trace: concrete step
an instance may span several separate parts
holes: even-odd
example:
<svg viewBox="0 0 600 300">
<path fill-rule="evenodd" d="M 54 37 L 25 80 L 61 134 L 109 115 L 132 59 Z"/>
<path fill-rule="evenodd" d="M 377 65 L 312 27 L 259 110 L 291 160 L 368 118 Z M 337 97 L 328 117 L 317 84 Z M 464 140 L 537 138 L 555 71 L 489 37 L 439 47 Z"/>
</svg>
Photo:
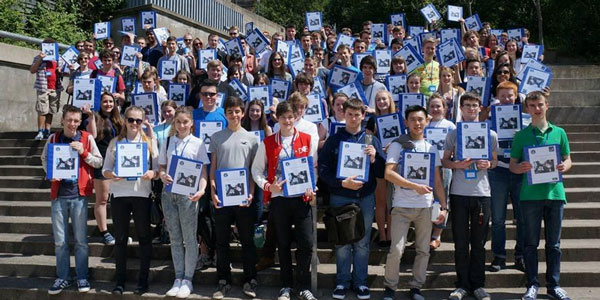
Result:
<svg viewBox="0 0 600 300">
<path fill-rule="evenodd" d="M 37 235 L 6 233 L 0 235 L 0 253 L 8 253 L 28 255 L 55 255 L 52 235 Z M 600 251 L 596 251 L 600 246 L 600 239 L 579 240 L 575 239 L 561 239 L 562 261 L 600 261 Z M 446 263 L 454 260 L 454 244 L 450 242 L 443 242 L 439 248 L 431 253 L 430 263 Z M 107 246 L 102 243 L 100 237 L 89 237 L 89 256 L 113 258 L 114 246 Z M 317 250 L 320 263 L 328 263 L 335 264 L 335 251 L 330 243 L 320 242 Z M 388 252 L 388 248 L 379 248 L 376 244 L 372 244 L 370 250 L 369 265 L 385 265 L 386 257 Z M 170 246 L 153 244 L 153 259 L 166 260 L 171 258 Z M 242 247 L 237 243 L 231 243 L 231 260 L 237 262 L 242 262 Z M 414 247 L 407 247 L 401 263 L 410 265 L 414 261 L 415 251 Z M 509 265 L 513 264 L 515 240 L 508 240 L 506 246 Z M 138 243 L 136 241 L 128 247 L 128 257 L 138 257 Z M 541 241 L 538 250 L 541 262 L 545 260 L 544 249 L 545 242 Z M 493 258 L 490 241 L 486 245 L 487 261 L 491 262 Z M 259 258 L 263 248 L 257 248 Z"/>
<path fill-rule="evenodd" d="M 37 132 L 26 132 L 19 131 L 15 132 L 0 132 L 0 139 L 29 139 L 33 140 L 37 134 Z"/>
<path fill-rule="evenodd" d="M 55 256 L 26 256 L 18 254 L 0 254 L 3 258 L 0 262 L 0 276 L 39 277 L 55 277 Z M 600 279 L 600 272 L 595 264 L 587 262 L 562 262 L 561 267 L 561 286 L 572 287 L 595 286 Z M 426 288 L 452 288 L 456 279 L 453 262 L 444 264 L 433 264 L 429 266 L 426 284 Z M 525 274 L 515 269 L 506 269 L 496 273 L 486 272 L 486 288 L 524 287 L 525 282 Z M 114 277 L 114 260 L 96 257 L 89 257 L 89 276 L 92 281 L 111 281 Z M 151 263 L 149 283 L 171 283 L 174 277 L 171 259 L 167 260 L 154 260 Z M 336 266 L 332 264 L 320 264 L 317 269 L 318 275 L 318 283 L 320 287 L 332 289 L 335 285 Z M 280 286 L 279 268 L 272 268 L 258 273 L 257 279 L 261 286 Z M 373 288 L 383 288 L 385 266 L 369 266 L 368 285 Z M 203 271 L 197 271 L 193 282 L 200 285 L 208 283 L 217 283 L 215 268 L 210 268 Z M 128 278 L 133 281 L 138 278 L 139 262 L 135 259 L 128 259 Z M 243 275 L 239 264 L 233 263 L 232 280 L 234 285 L 240 286 L 243 280 Z M 411 266 L 401 265 L 400 282 L 407 282 L 412 276 L 410 270 Z M 539 264 L 540 275 L 545 272 L 545 264 Z M 544 275 L 540 276 L 541 286 L 544 286 Z M 74 257 L 70 264 L 74 266 Z"/>
<path fill-rule="evenodd" d="M 596 124 L 600 123 L 600 119 L 596 116 L 600 115 L 600 106 L 592 106 L 588 105 L 584 106 L 577 106 L 573 104 L 567 104 L 560 106 L 552 102 L 553 96 L 551 96 L 550 101 L 550 106 L 547 115 L 548 120 L 555 124 Z"/>
<path fill-rule="evenodd" d="M 42 166 L 34 166 L 14 165 L 2 165 L 0 168 L 0 176 L 31 176 L 44 177 L 45 173 Z"/>
<path fill-rule="evenodd" d="M 598 170 L 600 170 L 600 162 L 573 162 L 573 163 L 572 167 L 568 174 L 594 174 L 598 173 Z"/>
<path fill-rule="evenodd" d="M 3 155 L 1 156 L 0 157 L 0 165 L 29 165 L 40 166 L 41 164 L 41 160 L 39 155 L 26 157 L 23 156 L 19 156 Z"/>
<path fill-rule="evenodd" d="M 50 188 L 50 182 L 43 177 L 35 176 L 0 176 L 0 186 L 15 188 Z"/>
<path fill-rule="evenodd" d="M 588 106 L 600 106 L 600 90 L 562 90 L 558 91 L 552 90 L 549 100 L 550 105 L 561 106 L 573 106 L 577 107 Z"/>
<path fill-rule="evenodd" d="M 570 150 L 573 151 L 599 151 L 600 153 L 600 141 L 596 141 L 578 142 L 571 141 L 569 142 Z"/>
<path fill-rule="evenodd" d="M 38 156 L 42 154 L 43 148 L 41 147 L 0 147 L 0 155 L 21 156 L 31 156 L 36 155 Z"/>
<path fill-rule="evenodd" d="M 28 217 L 0 216 L 0 233 L 40 234 L 52 234 L 51 220 L 47 217 Z M 562 226 L 562 238 L 567 239 L 588 239 L 595 238 L 600 239 L 600 220 L 593 219 L 591 220 L 564 220 Z M 318 241 L 327 241 L 325 228 L 322 223 L 318 223 L 317 227 Z M 516 225 L 508 224 L 506 227 L 507 235 L 507 239 L 514 239 L 516 234 Z M 88 234 L 93 234 L 97 229 L 95 220 L 88 220 Z M 449 230 L 445 230 L 442 237 L 444 241 L 452 241 L 452 232 Z M 112 231 L 112 220 L 108 219 L 108 225 L 109 231 Z M 133 222 L 130 226 L 130 234 L 134 235 Z"/>
<path fill-rule="evenodd" d="M 21 139 L 17 138 L 18 139 L 0 139 L 0 147 L 42 147 L 46 144 L 46 140 L 25 139 Z"/>
<path fill-rule="evenodd" d="M 568 134 L 572 133 L 583 132 L 600 132 L 600 124 L 558 124 L 558 127 L 559 126 L 565 130 Z"/>
<path fill-rule="evenodd" d="M 565 187 L 577 187 L 581 188 L 586 187 L 596 187 L 600 186 L 600 174 L 589 174 L 575 175 L 567 173 L 568 174 L 563 175 L 563 181 Z"/>
<path fill-rule="evenodd" d="M 600 140 L 600 132 L 576 132 L 572 133 L 568 133 L 567 136 L 569 140 L 569 142 L 573 141 L 574 142 L 595 142 Z"/>
<path fill-rule="evenodd" d="M 553 78 L 579 78 L 583 79 L 588 78 L 597 78 L 600 73 L 600 65 L 592 65 L 587 64 L 583 65 L 550 65 L 549 67 L 553 73 Z"/>
<path fill-rule="evenodd" d="M 571 151 L 571 154 L 570 154 L 572 161 L 583 162 L 600 162 L 600 151 Z"/>
<path fill-rule="evenodd" d="M 111 293 L 115 283 L 103 281 L 91 281 L 92 289 L 87 293 L 78 293 L 74 287 L 65 290 L 58 296 L 49 296 L 46 291 L 52 286 L 55 278 L 39 278 L 11 277 L 0 277 L 0 292 L 8 299 L 55 299 L 59 297 L 63 300 L 111 300 L 116 298 Z M 519 287 L 501 288 L 486 288 L 486 290 L 494 300 L 520 299 L 526 288 Z M 594 287 L 563 287 L 570 297 L 579 300 L 597 300 L 597 296 L 600 292 L 600 288 Z M 165 294 L 171 287 L 172 282 L 154 282 L 150 287 L 149 292 L 143 295 L 143 299 L 152 300 L 166 299 Z M 201 284 L 194 284 L 194 291 L 187 299 L 210 299 L 216 284 L 207 281 Z M 432 289 L 426 288 L 421 291 L 426 299 L 447 299 L 453 288 L 438 288 Z M 264 286 L 260 281 L 256 300 L 277 299 L 279 287 Z M 235 284 L 226 299 L 236 300 L 249 299 L 241 292 L 241 286 Z M 332 289 L 319 286 L 318 290 L 313 292 L 318 299 L 325 300 L 331 300 Z M 407 288 L 404 284 L 401 284 L 395 299 L 402 300 L 409 300 Z M 140 299 L 131 292 L 135 286 L 133 283 L 127 287 L 122 299 Z M 383 295 L 383 288 L 375 288 L 370 289 L 372 299 L 381 299 Z M 541 288 L 539 299 L 545 299 L 545 290 Z M 356 300 L 352 292 L 348 292 L 347 299 Z M 468 296 L 464 300 L 474 300 L 475 298 Z"/>
<path fill-rule="evenodd" d="M 596 77 L 597 78 L 553 78 L 550 88 L 551 86 L 552 91 L 569 90 L 596 90 L 600 89 L 600 78 Z"/>
</svg>

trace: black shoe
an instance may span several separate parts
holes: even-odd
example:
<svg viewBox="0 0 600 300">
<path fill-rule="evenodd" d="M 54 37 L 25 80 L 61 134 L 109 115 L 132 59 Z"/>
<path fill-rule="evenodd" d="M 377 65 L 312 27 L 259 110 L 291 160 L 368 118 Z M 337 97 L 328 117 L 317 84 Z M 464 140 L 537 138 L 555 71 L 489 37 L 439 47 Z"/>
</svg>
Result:
<svg viewBox="0 0 600 300">
<path fill-rule="evenodd" d="M 386 287 L 383 295 L 382 300 L 394 300 L 395 298 L 394 296 L 395 292 L 394 290 L 389 288 L 390 287 Z"/>
<path fill-rule="evenodd" d="M 147 292 L 148 292 L 148 286 L 139 286 L 134 290 L 134 294 L 136 295 L 140 295 L 140 296 Z"/>
<path fill-rule="evenodd" d="M 502 258 L 496 257 L 495 257 L 492 263 L 488 269 L 491 272 L 497 272 L 501 270 L 506 268 L 506 260 Z"/>
<path fill-rule="evenodd" d="M 515 261 L 515 266 L 514 264 L 515 269 L 516 269 L 522 272 L 526 272 L 525 271 L 524 259 L 522 258 L 516 258 Z"/>
<path fill-rule="evenodd" d="M 112 290 L 112 294 L 115 295 L 122 295 L 124 291 L 124 286 L 120 285 L 118 285 Z"/>
<path fill-rule="evenodd" d="M 409 296 L 411 300 L 425 300 L 424 296 L 421 293 L 420 289 L 415 288 L 411 288 L 409 292 Z"/>
</svg>

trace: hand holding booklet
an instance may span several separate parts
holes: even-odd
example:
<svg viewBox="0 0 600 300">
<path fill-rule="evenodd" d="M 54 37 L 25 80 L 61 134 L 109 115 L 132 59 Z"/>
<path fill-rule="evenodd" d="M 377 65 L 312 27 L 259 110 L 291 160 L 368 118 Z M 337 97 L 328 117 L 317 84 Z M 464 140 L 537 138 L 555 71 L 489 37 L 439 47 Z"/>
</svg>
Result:
<svg viewBox="0 0 600 300">
<path fill-rule="evenodd" d="M 60 144 L 50 143 L 47 147 L 47 179 L 50 180 L 54 179 L 69 180 L 77 180 L 79 172 L 79 154 L 75 149 L 71 148 L 69 144 Z"/>
<path fill-rule="evenodd" d="M 216 176 L 217 194 L 220 202 L 219 207 L 247 205 L 251 204 L 248 200 L 249 196 L 249 191 L 248 170 L 244 168 L 239 168 L 235 169 L 222 169 L 216 170 Z"/>
</svg>

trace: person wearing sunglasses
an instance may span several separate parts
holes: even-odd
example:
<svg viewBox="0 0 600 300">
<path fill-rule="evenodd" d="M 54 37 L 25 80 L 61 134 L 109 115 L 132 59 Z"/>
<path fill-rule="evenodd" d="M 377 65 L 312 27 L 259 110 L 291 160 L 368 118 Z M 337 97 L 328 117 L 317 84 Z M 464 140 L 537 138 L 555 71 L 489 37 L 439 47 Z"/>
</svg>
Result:
<svg viewBox="0 0 600 300">
<path fill-rule="evenodd" d="M 210 79 L 206 79 L 199 87 L 199 91 L 198 95 L 201 101 L 201 105 L 199 108 L 195 109 L 193 114 L 194 120 L 209 121 L 220 121 L 224 122 L 225 127 L 227 122 L 223 108 L 217 105 L 216 101 L 219 96 L 218 86 L 218 82 Z"/>
<path fill-rule="evenodd" d="M 223 99 L 226 99 L 231 96 L 239 96 L 235 90 L 230 86 L 226 80 L 222 80 L 223 70 L 223 63 L 219 60 L 211 60 L 207 65 L 207 79 L 203 80 L 202 82 L 209 80 L 213 83 L 210 84 L 215 84 L 217 88 L 217 93 L 224 93 Z M 201 86 L 203 86 L 203 82 L 199 85 L 196 85 L 192 90 L 186 102 L 186 106 L 191 106 L 195 109 L 202 105 L 203 99 L 201 102 Z M 224 113 L 223 114 L 223 120 L 225 120 Z M 205 108 L 206 111 L 210 111 L 209 110 Z"/>
<path fill-rule="evenodd" d="M 148 291 L 148 280 L 152 249 L 152 232 L 150 226 L 150 213 L 152 201 L 149 196 L 152 191 L 151 180 L 156 179 L 159 171 L 158 150 L 156 139 L 146 136 L 142 128 L 145 118 L 145 113 L 143 109 L 137 106 L 129 106 L 124 113 L 126 123 L 119 135 L 111 140 L 107 150 L 103 168 L 104 178 L 111 179 L 110 188 L 114 198 L 111 202 L 111 208 L 116 242 L 115 247 L 116 285 L 112 292 L 116 295 L 123 295 L 127 274 L 127 246 L 129 235 L 130 218 L 133 216 L 136 234 L 139 242 L 139 274 L 137 286 L 133 293 L 141 295 Z M 138 143 L 147 145 L 146 160 L 149 168 L 141 177 L 120 178 L 116 172 L 118 164 L 124 164 L 116 154 L 119 143 Z"/>
</svg>

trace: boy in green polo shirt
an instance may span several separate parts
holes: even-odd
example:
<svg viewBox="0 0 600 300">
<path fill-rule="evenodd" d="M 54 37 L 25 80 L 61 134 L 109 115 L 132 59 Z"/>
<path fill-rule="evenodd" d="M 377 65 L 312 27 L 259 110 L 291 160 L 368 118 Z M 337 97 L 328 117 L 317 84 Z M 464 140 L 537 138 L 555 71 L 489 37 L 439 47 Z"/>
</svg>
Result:
<svg viewBox="0 0 600 300">
<path fill-rule="evenodd" d="M 540 239 L 541 221 L 544 220 L 546 246 L 545 244 L 547 268 L 546 275 L 547 295 L 553 299 L 570 300 L 566 292 L 559 286 L 561 253 L 560 246 L 560 237 L 563 209 L 566 202 L 565 190 L 562 182 L 529 185 L 526 176 L 524 176 L 520 194 L 520 203 L 521 211 L 524 221 L 524 257 L 527 282 L 527 291 L 521 300 L 535 300 L 539 289 L 538 272 L 538 258 L 537 249 Z M 563 129 L 550 123 L 546 119 L 548 104 L 546 97 L 542 92 L 533 92 L 527 95 L 525 102 L 526 107 L 531 116 L 531 124 L 516 134 L 514 138 L 509 167 L 510 171 L 517 174 L 522 174 L 532 170 L 532 163 L 523 160 L 523 148 L 530 146 L 538 146 L 554 144 L 560 145 L 562 161 L 556 168 L 561 173 L 567 172 L 571 167 L 570 149 L 566 133 Z"/>
</svg>

